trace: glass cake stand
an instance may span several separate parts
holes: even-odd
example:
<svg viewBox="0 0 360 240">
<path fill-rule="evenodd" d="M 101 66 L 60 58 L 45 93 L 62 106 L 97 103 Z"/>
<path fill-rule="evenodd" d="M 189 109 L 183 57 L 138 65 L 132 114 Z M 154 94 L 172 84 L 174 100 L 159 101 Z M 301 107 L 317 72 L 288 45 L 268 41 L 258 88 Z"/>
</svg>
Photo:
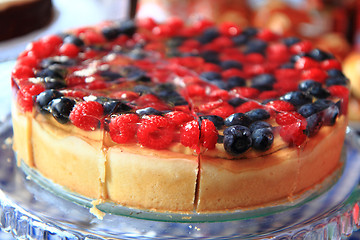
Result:
<svg viewBox="0 0 360 240">
<path fill-rule="evenodd" d="M 99 205 L 99 209 L 109 213 L 101 220 L 89 212 L 90 200 L 72 193 L 49 181 L 30 169 L 17 167 L 15 157 L 11 148 L 12 127 L 9 119 L 0 124 L 0 227 L 3 231 L 11 232 L 14 237 L 20 239 L 49 239 L 53 240 L 98 239 L 222 239 L 275 239 L 279 240 L 302 239 L 344 239 L 350 236 L 353 231 L 360 228 L 360 218 L 359 214 L 360 196 L 359 178 L 360 174 L 360 143 L 357 139 L 356 134 L 349 127 L 344 150 L 344 168 L 334 177 L 337 181 L 330 181 L 322 187 L 302 198 L 293 202 L 274 207 L 268 207 L 250 211 L 241 211 L 233 213 L 211 214 L 160 214 L 106 204 Z M 24 171 L 31 176 L 26 177 Z"/>
</svg>

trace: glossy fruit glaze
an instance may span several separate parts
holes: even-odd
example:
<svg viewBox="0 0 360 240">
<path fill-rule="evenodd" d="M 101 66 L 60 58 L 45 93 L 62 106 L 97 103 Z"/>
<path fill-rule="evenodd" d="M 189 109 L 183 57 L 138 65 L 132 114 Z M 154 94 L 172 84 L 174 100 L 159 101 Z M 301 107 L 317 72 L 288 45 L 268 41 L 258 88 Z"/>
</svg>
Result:
<svg viewBox="0 0 360 240">
<path fill-rule="evenodd" d="M 348 91 L 348 81 L 341 70 L 341 64 L 330 54 L 312 46 L 311 42 L 293 37 L 283 38 L 265 29 L 248 28 L 242 29 L 236 25 L 228 22 L 216 26 L 210 21 L 202 20 L 187 26 L 176 17 L 167 22 L 159 24 L 150 19 L 120 22 L 104 22 L 94 26 L 73 29 L 61 34 L 48 36 L 31 43 L 19 57 L 12 73 L 12 85 L 15 90 L 18 107 L 24 112 L 34 112 L 54 117 L 60 124 L 72 124 L 85 131 L 95 131 L 100 128 L 108 131 L 114 144 L 137 143 L 152 149 L 168 149 L 176 142 L 192 149 L 197 153 L 217 148 L 225 151 L 227 158 L 237 158 L 251 149 L 261 153 L 270 149 L 277 135 L 291 147 L 300 146 L 317 134 L 321 127 L 335 125 L 338 117 L 347 114 Z"/>
</svg>

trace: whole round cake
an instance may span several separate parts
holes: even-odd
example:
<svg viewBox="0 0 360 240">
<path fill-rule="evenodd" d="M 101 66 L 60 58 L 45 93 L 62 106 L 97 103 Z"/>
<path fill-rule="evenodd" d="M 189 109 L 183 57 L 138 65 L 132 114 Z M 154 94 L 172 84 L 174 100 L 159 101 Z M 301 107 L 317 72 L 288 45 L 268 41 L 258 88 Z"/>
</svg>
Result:
<svg viewBox="0 0 360 240">
<path fill-rule="evenodd" d="M 159 24 L 150 19 L 119 22 L 107 21 L 94 26 L 73 29 L 58 35 L 47 36 L 31 43 L 19 57 L 12 73 L 12 84 L 14 95 L 12 115 L 14 134 L 14 147 L 18 160 L 35 169 L 45 177 L 70 190 L 94 200 L 94 204 L 108 200 L 122 206 L 159 212 L 199 213 L 222 212 L 273 205 L 293 199 L 320 184 L 342 166 L 340 159 L 347 123 L 348 81 L 341 70 L 341 64 L 330 54 L 312 46 L 311 42 L 292 37 L 283 38 L 265 29 L 243 28 L 228 22 L 216 26 L 211 22 L 203 19 L 188 26 L 176 17 L 165 23 Z"/>
</svg>

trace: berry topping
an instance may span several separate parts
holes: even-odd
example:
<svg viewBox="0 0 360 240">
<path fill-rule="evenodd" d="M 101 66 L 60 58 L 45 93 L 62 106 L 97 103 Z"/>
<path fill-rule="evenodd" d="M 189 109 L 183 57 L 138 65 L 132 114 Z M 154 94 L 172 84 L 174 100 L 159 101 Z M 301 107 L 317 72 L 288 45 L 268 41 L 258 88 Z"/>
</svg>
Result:
<svg viewBox="0 0 360 240">
<path fill-rule="evenodd" d="M 140 144 L 147 147 L 155 149 L 164 149 L 168 147 L 171 143 L 173 139 L 173 129 L 170 123 L 167 118 L 161 116 L 153 115 L 149 115 L 143 117 L 137 131 L 137 136 Z"/>
<path fill-rule="evenodd" d="M 235 113 L 231 115 L 224 120 L 224 124 L 227 126 L 240 125 L 244 126 L 248 126 L 251 122 L 251 120 L 246 114 L 242 113 Z"/>
<path fill-rule="evenodd" d="M 203 119 L 201 123 L 200 142 L 202 145 L 203 146 L 208 149 L 214 149 L 217 142 L 218 136 L 218 132 L 213 122 L 207 119 Z"/>
<path fill-rule="evenodd" d="M 100 103 L 93 101 L 85 101 L 75 105 L 69 116 L 70 119 L 73 124 L 81 129 L 86 131 L 90 131 L 94 130 L 99 127 L 102 121 L 103 115 L 103 107 Z"/>
<path fill-rule="evenodd" d="M 207 115 L 203 116 L 200 116 L 199 118 L 200 120 L 204 120 L 206 119 L 210 121 L 214 124 L 217 129 L 221 129 L 219 128 L 223 127 L 224 123 L 224 119 L 222 117 L 215 115 Z"/>
<path fill-rule="evenodd" d="M 160 117 L 163 113 L 162 112 L 155 109 L 151 107 L 146 107 L 148 108 L 140 109 L 136 110 L 136 113 L 141 116 L 146 115 L 160 115 Z"/>
<path fill-rule="evenodd" d="M 171 111 L 173 112 L 169 112 L 164 115 L 167 119 L 168 117 L 169 122 L 175 126 L 176 127 L 180 126 L 181 125 L 186 122 L 190 121 L 194 119 L 194 117 L 187 113 L 180 111 Z"/>
<path fill-rule="evenodd" d="M 224 130 L 224 138 L 223 140 L 224 148 L 229 154 L 234 155 L 238 155 L 245 152 L 246 151 L 252 146 L 252 142 L 251 133 L 250 129 L 244 126 L 239 125 L 235 125 L 229 127 Z"/>
<path fill-rule="evenodd" d="M 252 147 L 257 150 L 263 151 L 268 150 L 271 146 L 274 140 L 274 136 L 272 130 L 269 128 L 260 128 L 255 130 L 254 130 L 251 135 L 252 141 Z"/>
<path fill-rule="evenodd" d="M 305 135 L 306 129 L 306 121 L 298 121 L 294 123 L 289 125 L 284 125 L 280 127 L 280 135 L 285 142 L 287 142 L 292 145 L 296 146 L 300 146 L 305 141 L 307 136 Z"/>
<path fill-rule="evenodd" d="M 307 103 L 311 103 L 312 101 L 312 97 L 302 92 L 298 91 L 292 91 L 294 92 L 290 92 L 281 97 L 281 100 L 287 101 L 294 105 L 295 106 L 299 106 L 303 105 Z"/>
<path fill-rule="evenodd" d="M 50 101 L 49 106 L 50 111 L 55 119 L 60 123 L 63 124 L 69 122 L 69 116 L 75 104 L 75 101 L 71 99 L 64 97 L 59 97 L 61 98 L 52 99 L 54 100 Z"/>
<path fill-rule="evenodd" d="M 270 128 L 270 130 L 272 126 L 268 122 L 262 121 L 255 121 L 257 122 L 252 122 L 254 123 L 250 124 L 249 128 L 251 131 L 252 132 L 253 132 L 258 129 L 265 128 Z"/>
<path fill-rule="evenodd" d="M 133 139 L 136 133 L 137 129 L 137 124 L 139 120 L 139 119 L 138 115 L 134 114 L 123 114 L 111 118 L 109 125 L 109 132 L 111 137 L 114 142 L 119 143 L 126 143 Z"/>
<path fill-rule="evenodd" d="M 270 118 L 270 115 L 268 111 L 264 109 L 256 109 L 249 111 L 245 113 L 245 116 L 252 122 L 263 120 Z"/>
<path fill-rule="evenodd" d="M 51 89 L 50 90 L 46 90 L 40 93 L 36 98 L 36 105 L 41 113 L 50 113 L 49 104 L 53 99 L 59 98 L 64 95 L 58 91 Z"/>
<path fill-rule="evenodd" d="M 180 130 L 180 142 L 185 146 L 198 150 L 199 146 L 200 135 L 200 131 L 199 124 L 197 120 L 192 120 L 183 125 Z"/>
</svg>

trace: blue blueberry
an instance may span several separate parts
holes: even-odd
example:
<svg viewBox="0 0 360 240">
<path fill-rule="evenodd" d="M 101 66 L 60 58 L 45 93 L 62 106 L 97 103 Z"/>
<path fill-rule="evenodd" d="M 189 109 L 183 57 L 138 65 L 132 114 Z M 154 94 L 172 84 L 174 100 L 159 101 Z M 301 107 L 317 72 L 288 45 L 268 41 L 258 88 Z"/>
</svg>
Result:
<svg viewBox="0 0 360 240">
<path fill-rule="evenodd" d="M 253 109 L 253 110 L 246 112 L 245 115 L 251 122 L 259 121 L 268 119 L 269 117 L 270 119 L 270 114 L 267 110 L 263 109 Z"/>
<path fill-rule="evenodd" d="M 271 129 L 269 128 L 259 128 L 252 132 L 251 139 L 252 137 L 252 147 L 257 150 L 263 151 L 268 150 L 271 146 L 274 140 L 274 135 Z"/>
<path fill-rule="evenodd" d="M 205 61 L 206 62 L 217 64 L 219 64 L 220 63 L 219 54 L 218 52 L 210 50 L 206 51 L 200 53 L 200 57 L 202 57 Z"/>
<path fill-rule="evenodd" d="M 78 37 L 74 35 L 68 35 L 64 37 L 63 41 L 64 43 L 68 43 L 73 44 L 79 47 L 81 47 L 85 45 L 84 41 Z"/>
<path fill-rule="evenodd" d="M 297 107 L 305 104 L 310 103 L 312 102 L 312 98 L 311 96 L 300 91 L 292 91 L 294 92 L 289 92 L 282 96 L 280 99 L 286 101 L 290 102 L 292 104 Z"/>
<path fill-rule="evenodd" d="M 66 83 L 64 79 L 58 78 L 53 78 L 47 77 L 43 79 L 43 83 L 46 89 L 61 89 L 66 87 Z"/>
<path fill-rule="evenodd" d="M 120 33 L 118 28 L 116 27 L 106 27 L 101 30 L 103 36 L 108 40 L 112 40 L 116 39 L 119 35 Z"/>
<path fill-rule="evenodd" d="M 251 131 L 247 127 L 239 125 L 235 125 L 229 127 L 224 130 L 224 136 L 223 140 L 224 148 L 228 153 L 235 156 L 240 154 L 243 153 L 249 149 L 252 145 Z"/>
<path fill-rule="evenodd" d="M 227 126 L 238 125 L 248 126 L 251 122 L 251 120 L 243 113 L 235 113 L 231 115 L 224 120 L 224 124 Z"/>
<path fill-rule="evenodd" d="M 290 58 L 290 62 L 295 63 L 301 58 L 303 57 L 307 57 L 309 55 L 306 53 L 302 52 L 291 56 Z"/>
<path fill-rule="evenodd" d="M 208 28 L 198 37 L 198 41 L 202 44 L 210 43 L 211 42 L 216 38 L 220 36 L 220 35 L 219 31 L 215 28 Z"/>
<path fill-rule="evenodd" d="M 247 35 L 245 36 L 251 37 L 255 36 L 258 32 L 258 29 L 254 27 L 247 27 L 243 29 L 242 34 Z"/>
<path fill-rule="evenodd" d="M 247 102 L 247 100 L 242 98 L 234 97 L 236 98 L 233 98 L 229 100 L 228 99 L 228 103 L 234 107 L 236 107 L 246 102 Z"/>
<path fill-rule="evenodd" d="M 56 65 L 53 65 L 48 68 L 46 68 L 37 72 L 35 75 L 36 77 L 45 78 L 47 77 L 52 78 L 58 78 L 62 79 L 66 77 L 67 71 L 63 68 L 58 66 L 57 68 Z"/>
<path fill-rule="evenodd" d="M 206 119 L 209 120 L 214 123 L 215 127 L 219 129 L 223 126 L 224 126 L 224 119 L 222 117 L 215 115 L 206 115 L 204 116 L 200 116 L 200 120 Z"/>
<path fill-rule="evenodd" d="M 306 118 L 307 123 L 305 131 L 305 134 L 309 137 L 311 137 L 317 134 L 323 124 L 323 123 L 321 115 L 322 114 L 316 113 Z"/>
<path fill-rule="evenodd" d="M 126 76 L 126 77 L 129 81 L 144 82 L 150 82 L 151 80 L 152 79 L 148 76 L 146 74 L 144 71 L 134 66 L 130 66 L 132 67 L 128 67 L 124 68 L 122 74 Z"/>
<path fill-rule="evenodd" d="M 119 34 L 123 34 L 129 36 L 131 36 L 136 32 L 137 28 L 135 22 L 132 20 L 125 20 L 127 21 L 122 21 L 118 27 Z"/>
<path fill-rule="evenodd" d="M 251 79 L 251 87 L 261 90 L 271 90 L 273 89 L 273 85 L 276 81 L 274 75 L 270 74 L 259 74 Z"/>
<path fill-rule="evenodd" d="M 212 82 L 210 83 L 214 85 L 221 89 L 228 90 L 232 89 L 230 88 L 228 83 L 221 80 L 215 80 L 211 81 Z"/>
<path fill-rule="evenodd" d="M 231 89 L 236 87 L 245 86 L 246 84 L 246 80 L 243 78 L 236 76 L 232 76 L 227 79 L 228 88 Z"/>
<path fill-rule="evenodd" d="M 321 61 L 329 59 L 334 58 L 331 54 L 316 48 L 316 49 L 311 50 L 308 54 L 311 58 L 317 61 Z"/>
<path fill-rule="evenodd" d="M 288 62 L 286 63 L 285 63 L 281 65 L 280 66 L 281 69 L 294 69 L 294 65 L 296 65 L 292 62 Z"/>
<path fill-rule="evenodd" d="M 170 48 L 174 48 L 178 47 L 182 45 L 185 39 L 183 38 L 185 37 L 176 36 L 175 37 L 169 38 L 170 39 L 166 42 L 166 46 Z"/>
<path fill-rule="evenodd" d="M 110 70 L 107 70 L 99 72 L 99 75 L 106 79 L 108 81 L 113 81 L 122 77 L 122 75 L 120 73 L 111 71 Z"/>
<path fill-rule="evenodd" d="M 329 69 L 327 72 L 328 76 L 333 77 L 345 77 L 344 73 L 340 70 L 336 69 Z"/>
<path fill-rule="evenodd" d="M 95 101 L 100 103 L 103 107 L 104 115 L 110 115 L 116 113 L 123 113 L 128 112 L 133 109 L 131 107 L 120 100 L 106 97 L 100 97 L 96 96 L 96 97 L 91 96 L 89 100 Z"/>
<path fill-rule="evenodd" d="M 141 116 L 146 115 L 160 115 L 164 114 L 162 112 L 151 107 L 146 107 L 148 108 L 140 109 L 136 110 L 136 113 Z"/>
<path fill-rule="evenodd" d="M 341 85 L 345 86 L 349 84 L 349 80 L 345 77 L 338 76 L 334 77 L 331 77 L 327 78 L 325 82 L 327 87 L 331 86 L 336 85 Z"/>
<path fill-rule="evenodd" d="M 243 65 L 239 61 L 231 60 L 225 60 L 227 61 L 223 61 L 220 63 L 220 67 L 224 70 L 230 69 L 233 68 L 242 70 L 243 69 Z"/>
<path fill-rule="evenodd" d="M 128 55 L 131 58 L 135 60 L 137 60 L 144 59 L 147 55 L 145 51 L 141 48 L 135 48 L 129 52 Z"/>
<path fill-rule="evenodd" d="M 59 98 L 63 96 L 63 94 L 58 91 L 51 89 L 44 91 L 38 95 L 37 94 L 36 101 L 36 105 L 40 112 L 44 114 L 46 113 L 50 113 L 49 107 L 49 103 L 54 99 Z"/>
<path fill-rule="evenodd" d="M 205 80 L 208 81 L 221 80 L 222 78 L 221 74 L 217 72 L 209 71 L 205 72 L 204 72 L 200 74 L 200 77 Z"/>
<path fill-rule="evenodd" d="M 306 81 L 302 81 L 298 86 L 298 89 L 301 91 L 306 92 L 310 90 L 311 88 L 316 87 L 322 87 L 322 84 L 316 81 L 312 80 L 304 80 Z"/>
<path fill-rule="evenodd" d="M 62 56 L 63 57 L 56 57 L 43 59 L 40 63 L 41 68 L 45 69 L 55 65 L 58 66 L 73 66 L 77 63 L 75 59 L 70 58 Z"/>
<path fill-rule="evenodd" d="M 267 43 L 265 41 L 258 39 L 253 39 L 249 41 L 248 41 L 246 45 L 246 47 L 244 51 L 245 54 L 256 53 L 264 54 L 265 50 L 267 47 Z"/>
<path fill-rule="evenodd" d="M 314 104 L 310 103 L 306 104 L 305 104 L 300 107 L 297 111 L 299 113 L 304 117 L 306 118 L 316 113 L 317 111 L 318 113 L 318 110 Z"/>
<path fill-rule="evenodd" d="M 49 106 L 50 111 L 55 119 L 60 123 L 63 124 L 69 122 L 69 116 L 75 104 L 75 101 L 71 99 L 64 97 L 59 97 L 61 98 L 57 98 L 50 101 Z"/>
<path fill-rule="evenodd" d="M 290 37 L 287 37 L 283 39 L 283 43 L 287 46 L 289 47 L 301 41 L 300 38 L 296 37 L 292 37 L 294 36 Z"/>
<path fill-rule="evenodd" d="M 245 34 L 242 33 L 236 36 L 232 37 L 232 42 L 233 42 L 235 46 L 240 46 L 244 45 L 248 42 L 249 38 L 250 37 Z"/>
<path fill-rule="evenodd" d="M 323 111 L 323 117 L 324 125 L 329 126 L 333 126 L 336 122 L 337 117 L 341 114 L 340 113 L 339 106 L 336 104 L 334 104 L 324 110 Z"/>
<path fill-rule="evenodd" d="M 253 132 L 258 129 L 265 128 L 270 128 L 270 129 L 272 128 L 271 124 L 267 123 L 269 122 L 261 121 L 256 121 L 252 123 L 251 123 L 249 127 L 249 128 L 251 131 L 252 132 Z"/>
<path fill-rule="evenodd" d="M 143 85 L 136 85 L 135 87 L 134 85 L 133 91 L 138 93 L 142 95 L 145 94 L 152 93 L 152 91 L 150 87 Z"/>
<path fill-rule="evenodd" d="M 313 104 L 314 106 L 319 112 L 329 107 L 334 104 L 331 100 L 325 99 L 320 99 L 316 100 Z"/>
<path fill-rule="evenodd" d="M 324 99 L 330 96 L 331 95 L 330 92 L 322 87 L 314 87 L 310 89 L 309 94 L 315 97 L 320 99 Z"/>
</svg>

